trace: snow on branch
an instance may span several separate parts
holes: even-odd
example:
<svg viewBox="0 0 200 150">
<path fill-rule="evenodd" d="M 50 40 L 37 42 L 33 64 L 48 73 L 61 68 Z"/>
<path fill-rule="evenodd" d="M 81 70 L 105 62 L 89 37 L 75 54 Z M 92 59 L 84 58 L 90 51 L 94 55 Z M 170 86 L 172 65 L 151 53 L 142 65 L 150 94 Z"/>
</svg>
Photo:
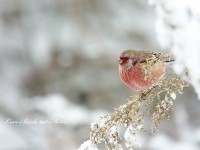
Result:
<svg viewBox="0 0 200 150">
<path fill-rule="evenodd" d="M 174 67 L 177 73 L 180 74 L 184 73 L 186 70 L 188 73 L 187 80 L 192 84 L 200 100 L 200 41 L 200 0 L 149 0 L 150 4 L 154 5 L 156 9 L 157 17 L 156 25 L 156 29 L 158 36 L 158 40 L 162 48 L 169 50 L 175 55 L 176 61 Z"/>
<path fill-rule="evenodd" d="M 163 79 L 156 82 L 149 88 L 145 90 L 140 91 L 139 93 L 135 95 L 130 97 L 127 103 L 121 106 L 114 110 L 113 114 L 99 117 L 99 119 L 92 123 L 91 122 L 90 140 L 86 141 L 78 150 L 96 150 L 99 148 L 99 144 L 103 142 L 105 143 L 105 149 L 110 150 L 118 150 L 123 149 L 120 142 L 124 142 L 125 146 L 129 149 L 132 149 L 141 145 L 138 139 L 138 134 L 142 131 L 148 131 L 144 127 L 145 116 L 150 115 L 152 116 L 152 122 L 151 131 L 153 132 L 157 131 L 157 127 L 163 117 L 169 118 L 169 114 L 173 107 L 173 103 L 176 98 L 176 93 L 182 93 L 183 88 L 188 85 L 179 77 L 175 76 L 173 71 L 174 70 L 170 69 L 166 71 L 166 75 Z M 123 137 L 120 136 L 120 127 L 124 126 L 126 130 Z M 149 110 L 153 107 L 155 109 L 151 115 Z M 155 107 L 151 104 L 155 104 L 156 103 Z"/>
</svg>

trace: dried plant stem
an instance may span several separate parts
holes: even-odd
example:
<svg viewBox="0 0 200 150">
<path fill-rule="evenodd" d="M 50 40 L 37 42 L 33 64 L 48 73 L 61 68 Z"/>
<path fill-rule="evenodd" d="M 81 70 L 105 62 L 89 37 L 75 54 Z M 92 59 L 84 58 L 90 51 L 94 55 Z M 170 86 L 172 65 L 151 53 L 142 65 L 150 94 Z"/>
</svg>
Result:
<svg viewBox="0 0 200 150">
<path fill-rule="evenodd" d="M 170 68 L 165 70 L 165 77 L 158 81 L 153 84 L 150 88 L 143 90 L 139 91 L 136 95 L 130 97 L 127 103 L 115 109 L 111 115 L 102 116 L 97 120 L 91 124 L 90 137 L 90 141 L 87 143 L 91 143 L 96 150 L 99 144 L 103 141 L 105 142 L 105 149 L 118 150 L 123 148 L 119 143 L 120 140 L 124 141 L 127 148 L 130 149 L 134 148 L 137 145 L 139 145 L 137 136 L 140 131 L 148 131 L 143 127 L 144 123 L 144 117 L 150 114 L 150 109 L 153 109 L 153 112 L 151 116 L 152 122 L 151 129 L 152 133 L 158 130 L 157 128 L 163 117 L 170 118 L 170 113 L 173 108 L 173 104 L 177 93 L 182 93 L 183 88 L 187 86 L 186 82 L 179 77 L 175 75 L 173 70 L 174 69 Z M 167 60 L 171 60 L 171 55 L 158 54 L 156 55 L 152 55 L 152 57 L 147 58 L 146 61 L 148 63 L 144 63 L 140 66 L 145 70 L 146 79 L 152 79 L 151 75 L 152 67 L 154 67 L 155 63 L 164 59 Z M 124 135 L 124 140 L 120 137 L 119 130 L 120 125 L 126 127 L 127 129 Z"/>
<path fill-rule="evenodd" d="M 144 117 L 148 114 L 151 107 L 152 107 L 152 103 L 156 103 L 152 117 L 152 126 L 151 128 L 152 132 L 157 131 L 157 128 L 162 118 L 165 117 L 169 119 L 169 114 L 173 107 L 173 102 L 176 98 L 176 93 L 181 93 L 183 89 L 187 84 L 179 77 L 175 76 L 173 71 L 169 69 L 166 73 L 166 76 L 161 80 L 153 84 L 153 86 L 145 90 L 139 91 L 139 93 L 133 96 L 131 96 L 127 103 L 117 108 L 111 115 L 101 116 L 100 119 L 91 124 L 90 140 L 91 140 L 93 144 L 97 146 L 99 144 L 103 141 L 105 142 L 105 149 L 118 149 L 122 148 L 118 141 L 122 139 L 119 133 L 119 126 L 129 127 L 126 132 L 131 131 L 131 135 L 135 138 L 135 137 L 140 130 L 147 131 L 143 127 L 144 121 Z M 126 148 L 130 148 L 134 146 L 132 142 L 127 140 L 131 138 L 125 137 Z M 148 101 L 148 105 L 144 103 Z M 134 142 L 137 140 L 133 141 Z"/>
</svg>

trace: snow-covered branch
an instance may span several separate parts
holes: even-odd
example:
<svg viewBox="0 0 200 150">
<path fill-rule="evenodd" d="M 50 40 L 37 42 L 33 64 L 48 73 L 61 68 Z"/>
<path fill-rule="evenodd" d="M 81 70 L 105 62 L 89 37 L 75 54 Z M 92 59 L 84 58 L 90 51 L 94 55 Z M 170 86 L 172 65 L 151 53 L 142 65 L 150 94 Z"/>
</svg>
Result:
<svg viewBox="0 0 200 150">
<path fill-rule="evenodd" d="M 193 86 L 200 100 L 200 68 L 199 70 L 200 62 L 200 5 L 200 0 L 175 0 L 177 1 L 171 0 L 150 0 L 150 4 L 154 5 L 156 9 L 157 14 L 156 29 L 158 36 L 158 40 L 160 44 L 163 49 L 171 51 L 174 55 L 176 59 L 176 62 L 174 66 L 175 69 L 178 74 L 182 74 L 186 71 L 188 74 L 187 79 Z"/>
<path fill-rule="evenodd" d="M 107 115 L 99 117 L 100 118 L 91 124 L 90 133 L 90 140 L 88 141 L 79 148 L 79 150 L 90 150 L 97 149 L 99 144 L 103 142 L 105 143 L 105 149 L 111 149 L 113 150 L 118 149 L 122 149 L 122 146 L 119 141 L 122 140 L 125 144 L 128 149 L 132 149 L 136 146 L 140 146 L 138 139 L 138 135 L 141 131 L 145 131 L 144 126 L 145 116 L 149 115 L 149 111 L 153 103 L 155 106 L 153 107 L 154 111 L 151 115 L 152 115 L 152 123 L 151 130 L 152 132 L 157 131 L 157 127 L 163 117 L 169 118 L 169 114 L 173 107 L 173 102 L 176 98 L 176 93 L 182 93 L 183 88 L 188 85 L 179 77 L 175 76 L 171 68 L 166 72 L 166 76 L 161 80 L 156 82 L 149 88 L 141 91 L 137 94 L 130 97 L 127 103 L 117 108 L 111 115 Z M 124 135 L 124 138 L 121 137 L 120 130 L 120 126 L 127 128 L 125 133 L 121 133 Z"/>
</svg>

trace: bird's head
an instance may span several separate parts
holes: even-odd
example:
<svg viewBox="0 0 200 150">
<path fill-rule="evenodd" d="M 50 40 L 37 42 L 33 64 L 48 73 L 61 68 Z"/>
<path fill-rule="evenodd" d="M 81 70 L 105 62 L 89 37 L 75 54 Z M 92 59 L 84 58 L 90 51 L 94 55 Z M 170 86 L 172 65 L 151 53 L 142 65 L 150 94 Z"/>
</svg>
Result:
<svg viewBox="0 0 200 150">
<path fill-rule="evenodd" d="M 132 50 L 127 50 L 123 52 L 122 52 L 120 56 L 118 61 L 119 65 L 124 67 L 128 69 L 128 68 L 132 68 L 131 67 L 136 65 L 138 63 L 137 52 L 138 51 Z"/>
</svg>

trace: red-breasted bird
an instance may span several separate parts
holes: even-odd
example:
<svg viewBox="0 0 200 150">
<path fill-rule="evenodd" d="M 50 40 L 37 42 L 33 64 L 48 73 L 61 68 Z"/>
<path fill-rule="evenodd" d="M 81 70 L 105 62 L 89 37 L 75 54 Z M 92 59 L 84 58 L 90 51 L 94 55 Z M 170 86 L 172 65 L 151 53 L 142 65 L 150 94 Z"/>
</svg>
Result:
<svg viewBox="0 0 200 150">
<path fill-rule="evenodd" d="M 161 57 L 165 55 L 158 53 L 157 53 L 149 51 L 144 51 L 128 50 L 123 51 L 120 56 L 118 61 L 119 65 L 119 74 L 121 79 L 124 83 L 126 85 L 134 91 L 141 90 L 145 89 L 149 87 L 156 81 L 160 79 L 164 73 L 166 68 L 165 63 L 170 62 L 175 60 L 168 58 L 170 57 Z M 151 60 L 151 69 L 147 70 L 144 69 L 145 65 L 146 65 L 150 62 L 148 62 L 149 59 L 153 60 L 153 64 Z M 148 73 L 148 78 L 146 77 L 147 75 Z"/>
</svg>

